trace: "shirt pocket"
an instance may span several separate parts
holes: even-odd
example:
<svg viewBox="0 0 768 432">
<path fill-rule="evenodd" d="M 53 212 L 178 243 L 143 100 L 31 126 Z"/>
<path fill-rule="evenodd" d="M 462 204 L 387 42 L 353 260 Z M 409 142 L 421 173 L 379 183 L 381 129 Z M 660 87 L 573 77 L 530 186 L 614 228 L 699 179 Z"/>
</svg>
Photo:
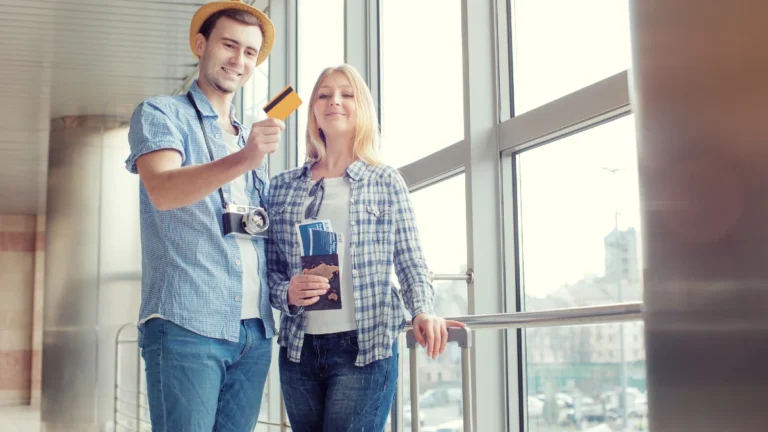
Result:
<svg viewBox="0 0 768 432">
<path fill-rule="evenodd" d="M 390 243 L 394 236 L 393 216 L 391 206 L 385 205 L 367 204 L 365 214 L 365 231 L 369 236 L 371 240 L 379 241 L 383 241 Z"/>
</svg>

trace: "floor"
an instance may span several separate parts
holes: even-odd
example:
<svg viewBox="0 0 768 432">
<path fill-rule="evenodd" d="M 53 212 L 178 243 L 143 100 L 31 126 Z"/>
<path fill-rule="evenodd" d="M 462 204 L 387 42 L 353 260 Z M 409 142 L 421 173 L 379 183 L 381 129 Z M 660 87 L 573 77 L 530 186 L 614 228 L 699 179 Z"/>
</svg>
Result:
<svg viewBox="0 0 768 432">
<path fill-rule="evenodd" d="M 40 417 L 39 406 L 32 407 L 30 406 L 16 406 L 6 407 L 0 406 L 0 431 L 5 432 L 40 432 Z"/>
</svg>

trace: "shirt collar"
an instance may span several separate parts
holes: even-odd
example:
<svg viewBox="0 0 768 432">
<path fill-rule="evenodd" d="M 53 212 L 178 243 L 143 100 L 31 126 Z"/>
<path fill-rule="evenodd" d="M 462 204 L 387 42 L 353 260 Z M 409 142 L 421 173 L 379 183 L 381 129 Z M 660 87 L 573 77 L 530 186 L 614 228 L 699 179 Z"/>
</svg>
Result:
<svg viewBox="0 0 768 432">
<path fill-rule="evenodd" d="M 213 117 L 218 120 L 218 116 L 214 110 L 209 100 L 199 87 L 197 79 L 196 81 L 195 79 L 189 89 L 197 106 L 200 110 L 204 118 L 205 117 Z M 230 116 L 233 122 L 233 124 L 239 128 L 241 125 L 239 121 L 236 117 L 236 109 L 234 104 L 230 104 Z"/>
<path fill-rule="evenodd" d="M 358 158 L 346 168 L 346 174 L 351 180 L 357 181 L 361 179 L 365 172 L 368 166 L 368 164 Z M 296 173 L 295 178 L 300 178 L 311 179 L 311 168 L 316 162 L 316 160 L 307 160 L 300 170 Z"/>
</svg>

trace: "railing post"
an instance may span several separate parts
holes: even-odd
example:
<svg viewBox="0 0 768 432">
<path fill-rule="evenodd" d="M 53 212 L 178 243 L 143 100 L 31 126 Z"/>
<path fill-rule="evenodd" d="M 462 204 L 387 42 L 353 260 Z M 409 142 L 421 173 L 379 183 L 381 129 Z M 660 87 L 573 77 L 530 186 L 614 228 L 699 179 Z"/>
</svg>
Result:
<svg viewBox="0 0 768 432">
<path fill-rule="evenodd" d="M 398 375 L 395 398 L 392 409 L 391 424 L 392 422 L 392 432 L 404 432 L 403 397 L 403 393 L 404 377 L 403 372 L 404 361 L 405 335 L 401 333 L 397 337 L 398 357 Z"/>
<path fill-rule="evenodd" d="M 282 390 L 280 393 L 280 404 L 281 408 L 280 413 L 280 428 L 281 432 L 287 432 L 288 430 L 288 422 L 287 413 L 286 411 L 284 399 L 282 395 Z"/>
<path fill-rule="evenodd" d="M 120 348 L 119 337 L 122 330 L 122 326 L 117 332 L 115 339 L 115 365 L 114 374 L 115 376 L 113 410 L 113 430 L 117 432 L 118 428 L 117 418 L 119 413 L 117 412 L 119 396 L 118 397 L 119 387 L 119 358 Z"/>
<path fill-rule="evenodd" d="M 136 352 L 137 356 L 136 361 L 137 361 L 136 370 L 136 427 L 137 432 L 141 432 L 141 360 L 142 362 L 141 354 L 141 350 L 137 345 Z"/>
<path fill-rule="evenodd" d="M 472 393 L 471 376 L 471 330 L 467 327 L 463 328 L 450 328 L 448 342 L 456 341 L 461 349 L 462 361 L 461 360 L 462 378 L 462 393 L 464 432 L 471 432 L 473 429 Z"/>
<path fill-rule="evenodd" d="M 462 350 L 462 401 L 464 432 L 472 432 L 474 425 L 474 419 L 472 407 L 471 357 L 471 331 L 469 327 L 460 328 L 452 327 L 448 329 L 448 343 L 456 342 Z M 416 352 L 417 344 L 412 328 L 406 332 L 406 344 L 409 350 L 410 360 L 411 419 L 411 431 L 416 432 L 420 431 L 418 395 L 418 364 Z"/>
<path fill-rule="evenodd" d="M 417 344 L 412 328 L 406 332 L 406 345 L 409 350 L 409 355 L 410 367 L 409 371 L 410 375 L 410 393 L 411 415 L 411 432 L 417 432 L 420 430 L 418 397 L 419 393 L 418 388 L 418 362 L 416 348 L 418 344 Z"/>
</svg>

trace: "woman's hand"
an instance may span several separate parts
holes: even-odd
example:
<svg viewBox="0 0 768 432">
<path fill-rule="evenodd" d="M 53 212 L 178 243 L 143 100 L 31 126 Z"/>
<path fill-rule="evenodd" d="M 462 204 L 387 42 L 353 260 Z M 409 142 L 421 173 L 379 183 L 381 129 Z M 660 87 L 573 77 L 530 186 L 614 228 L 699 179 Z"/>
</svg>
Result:
<svg viewBox="0 0 768 432">
<path fill-rule="evenodd" d="M 435 359 L 440 355 L 444 353 L 448 338 L 447 327 L 457 327 L 462 328 L 466 325 L 458 321 L 448 320 L 425 313 L 421 313 L 412 319 L 415 339 L 422 347 L 427 347 L 427 354 L 430 358 Z"/>
<path fill-rule="evenodd" d="M 319 299 L 319 295 L 324 295 L 330 287 L 328 279 L 321 276 L 311 275 L 296 275 L 291 278 L 288 290 L 288 304 L 296 307 L 307 306 L 316 303 Z"/>
</svg>

